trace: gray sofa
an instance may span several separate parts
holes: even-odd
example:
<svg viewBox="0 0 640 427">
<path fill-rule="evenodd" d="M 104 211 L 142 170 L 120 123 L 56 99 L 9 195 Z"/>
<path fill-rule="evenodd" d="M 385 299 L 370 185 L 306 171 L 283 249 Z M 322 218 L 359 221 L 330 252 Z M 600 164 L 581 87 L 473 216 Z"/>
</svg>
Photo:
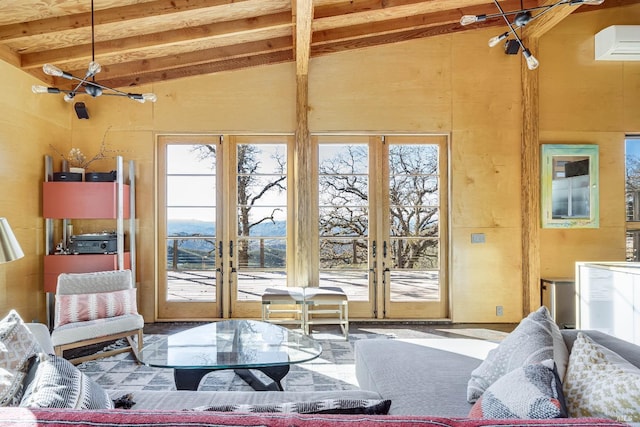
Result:
<svg viewBox="0 0 640 427">
<path fill-rule="evenodd" d="M 258 392 L 166 391 L 133 391 L 133 399 L 136 403 L 133 409 L 188 409 L 200 406 L 241 403 L 250 404 L 279 403 L 297 401 L 309 401 L 340 398 L 369 399 L 388 399 L 392 401 L 390 415 L 422 415 L 446 417 L 467 417 L 472 405 L 466 401 L 467 384 L 472 370 L 479 366 L 486 354 L 498 344 L 487 341 L 474 339 L 424 339 L 416 340 L 368 339 L 355 342 L 355 370 L 361 390 L 310 392 L 280 392 L 274 391 Z M 640 368 L 640 347 L 597 331 L 585 331 L 593 340 L 611 349 Z M 47 329 L 44 325 L 30 324 L 30 328 L 40 341 L 45 351 L 53 351 Z M 562 330 L 563 337 L 570 350 L 578 332 L 574 330 Z M 127 393 L 120 390 L 112 390 L 108 392 L 113 400 Z"/>
<path fill-rule="evenodd" d="M 451 417 L 467 417 L 472 406 L 466 399 L 468 382 L 474 369 L 480 365 L 482 356 L 491 344 L 485 341 L 463 339 L 431 340 L 417 340 L 413 342 L 405 342 L 393 340 L 374 339 L 360 341 L 355 344 L 355 363 L 357 379 L 361 388 L 377 392 L 382 398 L 392 400 L 390 414 L 403 415 L 425 415 Z M 593 340 L 615 352 L 636 366 L 640 368 L 640 347 L 598 331 L 583 331 Z M 578 330 L 561 330 L 566 345 L 570 352 Z"/>
</svg>

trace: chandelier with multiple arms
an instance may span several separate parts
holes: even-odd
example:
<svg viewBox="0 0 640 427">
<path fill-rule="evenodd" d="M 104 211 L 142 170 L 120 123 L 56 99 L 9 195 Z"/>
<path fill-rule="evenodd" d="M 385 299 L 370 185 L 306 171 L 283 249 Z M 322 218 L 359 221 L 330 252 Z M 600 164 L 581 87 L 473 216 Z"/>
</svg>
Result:
<svg viewBox="0 0 640 427">
<path fill-rule="evenodd" d="M 517 54 L 520 48 L 530 70 L 536 69 L 539 65 L 539 62 L 524 45 L 521 38 L 516 31 L 547 12 L 561 5 L 568 5 L 575 6 L 584 4 L 587 5 L 601 5 L 605 0 L 560 0 L 555 3 L 547 5 L 523 9 L 521 2 L 521 9 L 509 12 L 505 12 L 497 0 L 493 0 L 500 13 L 485 15 L 465 15 L 460 19 L 460 24 L 464 26 L 494 18 L 502 17 L 508 27 L 508 31 L 491 38 L 488 43 L 490 47 L 495 46 L 505 39 L 505 52 L 508 54 Z M 507 17 L 511 15 L 515 15 L 512 23 Z M 513 35 L 514 39 L 509 39 L 509 35 Z M 533 11 L 539 11 L 534 16 Z"/>
<path fill-rule="evenodd" d="M 94 17 L 94 2 L 91 0 L 91 29 L 92 61 L 91 61 L 83 78 L 77 77 L 51 64 L 46 64 L 42 67 L 44 73 L 51 76 L 77 81 L 77 85 L 72 90 L 66 90 L 55 87 L 50 87 L 39 85 L 33 85 L 31 90 L 35 93 L 64 93 L 64 100 L 67 102 L 72 102 L 77 94 L 87 94 L 93 97 L 104 95 L 117 96 L 123 96 L 137 101 L 144 104 L 146 101 L 155 102 L 158 97 L 152 93 L 130 93 L 108 87 L 100 84 L 95 81 L 95 75 L 102 70 L 99 63 L 95 61 L 95 40 Z"/>
</svg>

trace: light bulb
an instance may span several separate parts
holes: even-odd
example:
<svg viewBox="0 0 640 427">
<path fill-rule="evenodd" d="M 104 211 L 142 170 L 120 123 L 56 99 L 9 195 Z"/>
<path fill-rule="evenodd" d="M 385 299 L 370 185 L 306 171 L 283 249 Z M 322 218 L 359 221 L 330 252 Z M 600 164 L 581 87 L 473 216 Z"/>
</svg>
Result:
<svg viewBox="0 0 640 427">
<path fill-rule="evenodd" d="M 48 87 L 40 85 L 33 85 L 32 88 L 32 92 L 35 93 L 49 93 Z"/>
<path fill-rule="evenodd" d="M 86 77 L 90 77 L 95 75 L 96 74 L 101 71 L 101 67 L 99 63 L 95 61 L 91 61 L 89 64 L 87 72 Z"/>
<path fill-rule="evenodd" d="M 539 65 L 539 61 L 532 55 L 528 49 L 524 49 L 523 51 L 523 55 L 525 58 L 529 69 L 532 70 L 536 69 Z"/>
<path fill-rule="evenodd" d="M 488 43 L 489 47 L 494 47 L 507 37 L 509 33 L 507 32 L 504 33 L 500 35 L 491 38 Z"/>
<path fill-rule="evenodd" d="M 43 72 L 46 74 L 51 76 L 62 77 L 64 73 L 61 69 L 51 64 L 44 64 L 43 68 Z"/>
<path fill-rule="evenodd" d="M 157 96 L 153 93 L 143 93 L 142 96 L 144 100 L 154 103 L 157 101 Z"/>
<path fill-rule="evenodd" d="M 580 3 L 588 5 L 599 5 L 605 2 L 603 1 L 605 0 L 581 0 Z"/>
<path fill-rule="evenodd" d="M 472 24 L 478 22 L 478 20 L 477 16 L 473 15 L 464 15 L 460 20 L 460 24 L 464 26 Z"/>
</svg>

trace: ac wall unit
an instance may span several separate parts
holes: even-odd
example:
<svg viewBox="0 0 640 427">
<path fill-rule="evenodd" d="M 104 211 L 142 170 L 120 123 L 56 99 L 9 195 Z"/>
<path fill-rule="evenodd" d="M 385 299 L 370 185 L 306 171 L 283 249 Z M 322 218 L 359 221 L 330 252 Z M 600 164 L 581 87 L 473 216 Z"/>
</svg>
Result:
<svg viewBox="0 0 640 427">
<path fill-rule="evenodd" d="M 602 30 L 595 35 L 595 60 L 622 61 L 640 61 L 640 25 L 613 25 Z"/>
</svg>

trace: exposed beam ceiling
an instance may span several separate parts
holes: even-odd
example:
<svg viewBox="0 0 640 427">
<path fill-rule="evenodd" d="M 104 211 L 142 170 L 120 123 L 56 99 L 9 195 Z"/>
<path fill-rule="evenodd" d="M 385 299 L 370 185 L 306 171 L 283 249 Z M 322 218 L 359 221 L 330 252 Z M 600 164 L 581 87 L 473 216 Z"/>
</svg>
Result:
<svg viewBox="0 0 640 427">
<path fill-rule="evenodd" d="M 495 3 L 485 0 L 94 0 L 95 49 L 92 53 L 91 0 L 0 0 L 0 59 L 19 67 L 48 83 L 52 80 L 42 73 L 42 64 L 51 63 L 75 75 L 83 75 L 93 54 L 103 68 L 97 79 L 104 85 L 122 88 L 184 77 L 269 64 L 296 61 L 296 74 L 307 74 L 310 59 L 317 56 L 348 50 L 494 26 L 504 27 L 503 19 L 495 19 L 465 27 L 458 23 L 463 14 L 492 14 L 496 12 Z M 573 12 L 636 3 L 640 0 L 608 0 L 601 6 L 560 6 L 524 28 L 523 37 L 538 37 Z M 504 0 L 499 2 L 506 11 L 520 10 L 521 0 Z M 522 0 L 526 8 L 543 4 L 545 0 Z M 61 87 L 70 86 L 68 81 L 53 82 Z"/>
</svg>

